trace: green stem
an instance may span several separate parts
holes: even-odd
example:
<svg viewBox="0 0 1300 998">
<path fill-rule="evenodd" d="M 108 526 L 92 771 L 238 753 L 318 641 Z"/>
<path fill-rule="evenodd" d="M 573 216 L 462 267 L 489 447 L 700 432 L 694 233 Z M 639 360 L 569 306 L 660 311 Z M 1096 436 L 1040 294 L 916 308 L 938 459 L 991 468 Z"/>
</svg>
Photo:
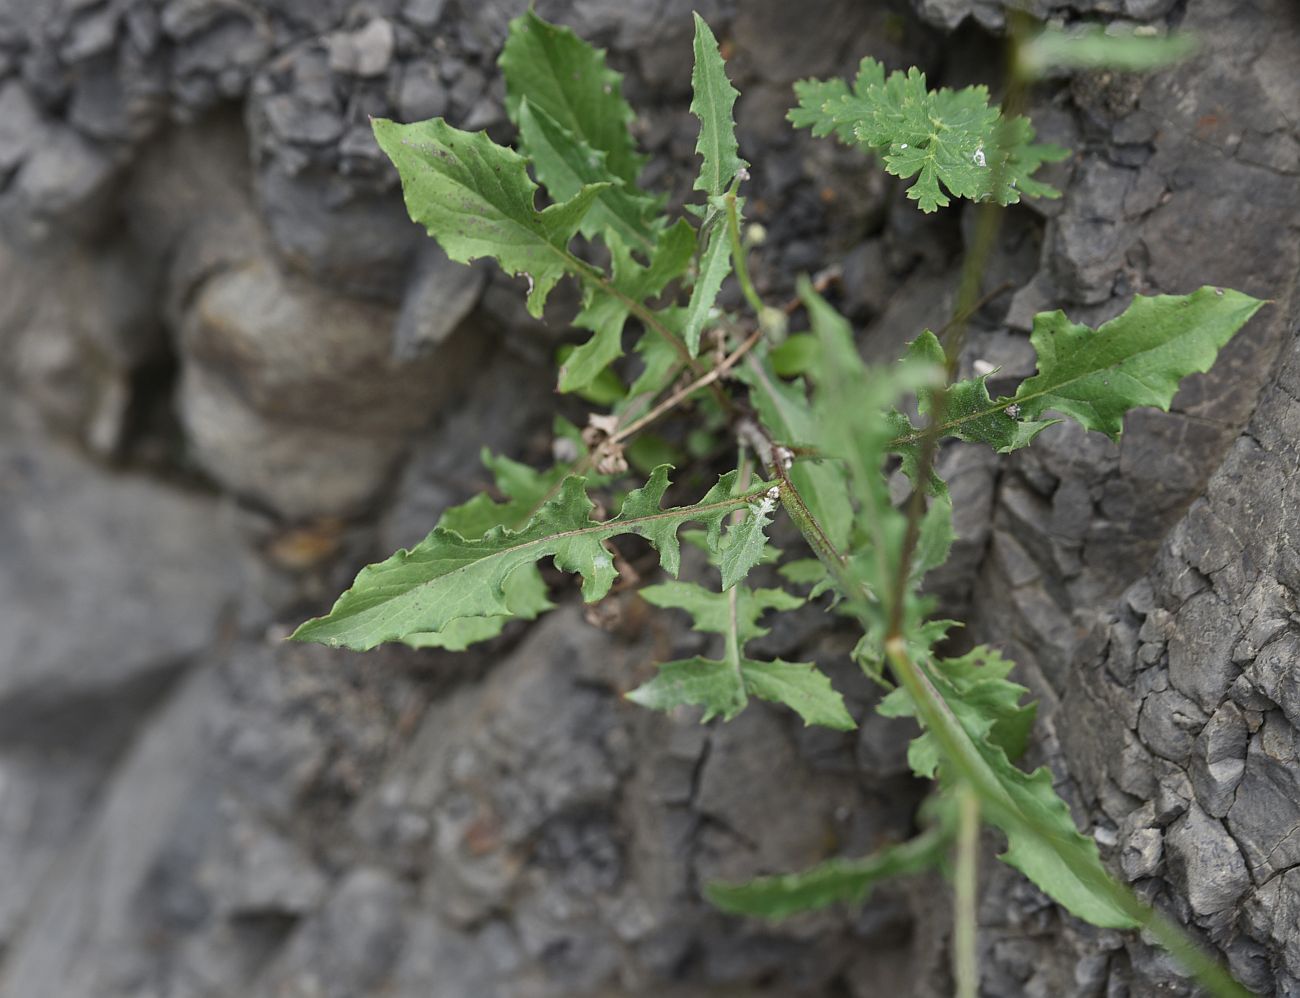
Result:
<svg viewBox="0 0 1300 998">
<path fill-rule="evenodd" d="M 705 373 L 696 359 L 692 357 L 684 342 L 655 315 L 654 311 L 637 300 L 626 295 L 598 270 L 565 250 L 564 256 L 569 266 L 581 279 L 594 285 L 620 302 L 628 312 L 668 342 L 686 367 L 698 378 Z M 727 394 L 716 383 L 709 387 L 719 404 L 728 412 L 735 412 L 735 405 Z"/>
<path fill-rule="evenodd" d="M 958 788 L 958 829 L 954 895 L 953 964 L 957 998 L 978 998 L 979 978 L 977 951 L 978 855 L 980 820 L 980 798 L 968 784 Z"/>
<path fill-rule="evenodd" d="M 1141 902 L 1128 887 L 1103 871 L 1098 871 L 1089 857 L 1078 855 L 1078 847 L 1023 819 L 1000 781 L 922 667 L 912 661 L 902 637 L 892 636 L 885 641 L 886 658 L 898 682 L 908 691 L 923 727 L 934 736 L 952 776 L 977 795 L 985 809 L 1041 838 L 1082 881 L 1105 896 L 1137 924 L 1148 931 L 1216 998 L 1250 998 L 1250 992 L 1238 985 L 1217 961 L 1201 950 L 1178 925 Z M 781 475 L 782 504 L 811 547 L 826 566 L 849 607 L 865 629 L 873 627 L 869 595 L 816 522 L 788 476 Z"/>
<path fill-rule="evenodd" d="M 733 265 L 743 296 L 757 317 L 762 318 L 766 307 L 753 285 L 747 263 L 747 258 L 741 239 L 739 224 L 739 211 L 737 201 L 736 184 L 724 197 L 726 204 L 726 220 L 733 261 Z"/>
</svg>

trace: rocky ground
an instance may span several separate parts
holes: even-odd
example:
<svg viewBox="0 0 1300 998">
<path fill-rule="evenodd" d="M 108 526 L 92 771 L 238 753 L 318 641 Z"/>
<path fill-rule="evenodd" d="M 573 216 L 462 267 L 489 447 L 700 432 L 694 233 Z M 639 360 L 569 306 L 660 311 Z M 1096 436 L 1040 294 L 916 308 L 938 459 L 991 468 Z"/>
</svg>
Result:
<svg viewBox="0 0 1300 998">
<path fill-rule="evenodd" d="M 553 615 L 467 655 L 386 650 L 360 656 L 283 642 L 289 626 L 328 603 L 363 561 L 419 539 L 442 508 L 483 486 L 480 445 L 539 462 L 549 449 L 553 350 L 568 334 L 559 294 L 545 326 L 525 317 L 519 281 L 451 264 L 409 224 L 366 118 L 445 116 L 508 139 L 494 59 L 518 0 L 0 0 L 0 885 L 0 998 L 524 998 L 579 995 L 759 998 L 948 994 L 945 909 L 938 881 L 900 882 L 861 907 L 770 926 L 720 916 L 699 898 L 702 880 L 796 867 L 907 835 L 922 791 L 906 773 L 906 726 L 870 713 L 871 692 L 847 664 L 848 638 L 811 613 L 772 634 L 773 650 L 824 662 L 864 723 L 853 736 L 803 729 L 786 714 L 753 706 L 731 725 L 707 727 L 634 709 L 618 696 L 691 637 L 626 593 L 590 623 L 570 591 Z M 1052 81 L 1033 97 L 1039 133 L 1076 151 L 1052 172 L 1065 198 L 1010 210 L 988 286 L 1013 285 L 982 312 L 967 357 L 1029 374 L 1028 319 L 1048 307 L 1092 323 L 1121 311 L 1130 295 L 1225 284 L 1274 301 L 1205 375 L 1186 385 L 1171 412 L 1135 414 L 1120 445 L 1059 426 L 1010 460 L 963 448 L 943 455 L 959 506 L 960 546 L 934 587 L 977 636 L 1005 648 L 1044 704 L 1037 748 L 1118 872 L 1217 948 L 1259 994 L 1300 995 L 1300 616 L 1300 327 L 1295 306 L 1300 257 L 1300 16 L 1287 0 L 1037 0 L 1042 12 L 1174 23 L 1198 32 L 1204 47 L 1185 65 L 1147 78 L 1095 73 Z M 715 0 L 697 5 L 724 41 L 738 86 L 741 151 L 754 163 L 750 210 L 770 231 L 757 270 L 765 291 L 782 297 L 798 273 L 840 266 L 835 294 L 876 359 L 948 313 L 967 217 L 922 215 L 860 155 L 792 133 L 782 120 L 794 78 L 846 72 L 866 53 L 954 84 L 998 79 L 1000 1 Z M 987 996 L 1190 994 L 1167 959 L 1136 938 L 1080 926 L 1008 870 L 988 862 L 981 916 Z M 689 103 L 691 3 L 581 0 L 537 7 L 611 49 L 653 160 L 645 180 L 681 199 L 689 188 L 694 132 Z"/>
</svg>

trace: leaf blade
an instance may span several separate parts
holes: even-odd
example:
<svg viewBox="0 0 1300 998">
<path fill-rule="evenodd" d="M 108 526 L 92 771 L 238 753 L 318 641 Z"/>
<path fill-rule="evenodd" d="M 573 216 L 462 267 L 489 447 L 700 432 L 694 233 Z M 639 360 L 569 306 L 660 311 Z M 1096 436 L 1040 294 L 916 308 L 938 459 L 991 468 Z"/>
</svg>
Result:
<svg viewBox="0 0 1300 998">
<path fill-rule="evenodd" d="M 1022 448 L 1058 419 L 1040 418 L 1056 410 L 1085 426 L 1116 438 L 1122 433 L 1123 417 L 1135 407 L 1152 406 L 1167 411 L 1184 376 L 1209 370 L 1219 351 L 1266 302 L 1235 291 L 1206 286 L 1187 296 L 1137 296 L 1127 310 L 1094 331 L 1069 321 L 1061 311 L 1036 315 L 1031 342 L 1038 355 L 1038 372 L 1021 383 L 1013 396 L 992 400 L 987 389 L 987 375 L 955 383 L 945 389 L 943 434 L 965 441 L 984 443 L 1003 453 Z M 896 412 L 902 432 L 890 442 L 890 449 L 906 457 L 913 452 L 923 433 Z M 942 348 L 928 330 L 912 344 L 908 352 L 929 355 Z M 921 392 L 922 410 L 931 410 L 932 393 Z"/>
<path fill-rule="evenodd" d="M 1004 120 L 999 109 L 990 105 L 988 90 L 982 86 L 929 90 L 924 73 L 915 68 L 885 76 L 883 65 L 872 58 L 863 59 L 851 91 L 842 81 L 802 81 L 794 87 L 800 104 L 787 115 L 795 127 L 810 127 L 816 137 L 834 134 L 843 144 L 863 146 L 879 156 L 888 172 L 905 179 L 916 178 L 906 193 L 927 214 L 950 203 L 949 195 L 976 200 L 991 198 L 1004 205 L 1018 203 L 1022 193 L 1043 197 L 1060 197 L 1059 192 L 1031 177 L 1040 164 L 1065 158 L 1067 151 L 1054 146 L 1034 144 L 1033 125 L 1023 117 Z"/>
<path fill-rule="evenodd" d="M 525 98 L 580 142 L 605 156 L 606 165 L 613 176 L 633 187 L 645 160 L 637 151 L 629 126 L 636 116 L 622 95 L 622 75 L 606 67 L 604 51 L 593 47 L 570 29 L 546 22 L 530 9 L 512 21 L 499 61 L 507 86 L 507 112 L 518 125 L 520 105 Z"/>
<path fill-rule="evenodd" d="M 937 823 L 906 842 L 886 846 L 865 857 L 848 859 L 833 859 L 796 873 L 757 878 L 741 884 L 707 883 L 704 895 L 716 906 L 729 913 L 777 920 L 807 911 L 817 910 L 837 903 L 858 904 L 865 902 L 874 886 L 886 880 L 931 869 L 943 861 L 952 839 L 951 828 Z"/>
<path fill-rule="evenodd" d="M 611 186 L 602 189 L 579 228 L 590 239 L 611 230 L 625 244 L 649 250 L 653 248 L 657 232 L 662 226 L 656 216 L 659 200 L 637 190 L 615 174 L 606 164 L 607 155 L 568 133 L 549 114 L 536 107 L 525 97 L 519 103 L 517 117 L 521 147 L 527 151 L 538 177 L 555 200 L 565 200 L 574 196 L 587 185 L 613 182 Z"/>
<path fill-rule="evenodd" d="M 689 265 L 694 246 L 694 233 L 689 224 L 683 220 L 660 233 L 649 266 L 642 266 L 632 255 L 629 248 L 616 238 L 608 239 L 613 261 L 613 277 L 607 286 L 589 282 L 584 298 L 583 308 L 574 319 L 574 326 L 592 331 L 593 335 L 587 342 L 576 347 L 560 367 L 559 388 L 562 392 L 573 392 L 590 386 L 609 364 L 623 353 L 622 334 L 634 303 L 656 296 Z"/>
<path fill-rule="evenodd" d="M 739 157 L 733 117 L 733 107 L 739 95 L 729 80 L 716 38 L 702 16 L 694 13 L 695 32 L 693 45 L 695 61 L 692 76 L 693 98 L 690 109 L 700 122 L 700 132 L 695 151 L 702 156 L 702 167 L 693 188 L 715 196 L 724 194 L 735 176 L 750 164 Z"/>
<path fill-rule="evenodd" d="M 1182 376 L 1209 370 L 1221 348 L 1265 303 L 1240 292 L 1205 286 L 1188 296 L 1137 296 L 1126 311 L 1093 331 L 1068 321 L 1062 311 L 1036 315 L 1031 340 L 1039 356 L 1039 372 L 1021 384 L 1011 404 L 1019 405 L 1022 416 L 1031 419 L 1050 409 L 1066 413 L 1090 430 L 1097 430 L 1117 439 L 1122 432 L 1122 417 L 1131 407 L 1150 406 L 1168 411 Z"/>
<path fill-rule="evenodd" d="M 661 664 L 655 677 L 626 695 L 629 700 L 653 709 L 666 710 L 682 706 L 704 707 L 703 723 L 719 715 L 726 721 L 743 711 L 750 696 L 789 706 L 809 724 L 847 731 L 857 726 L 829 679 L 812 664 L 755 660 L 743 654 L 745 643 L 768 632 L 757 622 L 766 610 L 791 610 L 805 601 L 780 589 L 751 590 L 742 586 L 718 594 L 693 583 L 670 582 L 642 588 L 641 596 L 654 606 L 684 610 L 692 615 L 694 630 L 722 635 L 726 641 L 723 659 L 698 657 Z"/>
<path fill-rule="evenodd" d="M 386 119 L 373 119 L 373 128 L 378 144 L 398 169 L 409 215 L 436 239 L 450 258 L 465 264 L 482 257 L 494 257 L 507 273 L 528 275 L 533 284 L 527 301 L 530 313 L 539 317 L 548 294 L 561 277 L 576 267 L 566 248 L 603 186 L 588 185 L 572 198 L 537 212 L 534 207 L 536 185 L 528 178 L 525 159 L 513 151 L 491 141 L 484 132 L 469 133 L 453 128 L 440 118 L 405 126 Z"/>
<path fill-rule="evenodd" d="M 301 624 L 291 638 L 362 650 L 412 634 L 439 631 L 453 620 L 469 617 L 509 616 L 511 610 L 503 587 L 512 571 L 550 556 L 558 569 L 583 576 L 583 597 L 590 602 L 606 594 L 617 572 L 603 542 L 619 534 L 635 533 L 651 541 L 668 571 L 675 573 L 679 557 L 676 530 L 687 521 L 702 522 L 711 530 L 720 530 L 723 518 L 755 498 L 755 493 L 731 497 L 735 472 L 723 477 L 698 505 L 661 510 L 659 504 L 668 484 L 666 467 L 659 467 L 644 487 L 629 494 L 619 515 L 608 522 L 590 520 L 592 506 L 582 478 L 567 477 L 557 492 L 519 532 L 498 527 L 471 541 L 440 525 L 417 546 L 362 570 L 351 588 L 341 595 L 329 613 Z"/>
<path fill-rule="evenodd" d="M 711 226 L 706 248 L 701 257 L 700 270 L 684 313 L 682 333 L 687 349 L 692 357 L 698 354 L 702 333 L 710 318 L 723 282 L 733 269 L 729 243 L 723 226 L 720 222 Z"/>
</svg>

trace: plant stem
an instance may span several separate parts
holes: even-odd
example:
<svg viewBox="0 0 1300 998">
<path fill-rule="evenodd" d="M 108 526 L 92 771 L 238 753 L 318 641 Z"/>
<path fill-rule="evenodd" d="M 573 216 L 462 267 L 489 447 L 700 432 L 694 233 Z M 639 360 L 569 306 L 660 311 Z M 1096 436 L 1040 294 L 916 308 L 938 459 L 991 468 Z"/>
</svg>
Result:
<svg viewBox="0 0 1300 998">
<path fill-rule="evenodd" d="M 1024 825 L 1017 815 L 1017 807 L 923 668 L 912 660 L 902 637 L 893 635 L 885 641 L 886 658 L 897 681 L 906 688 L 924 728 L 933 734 L 953 775 L 978 796 L 985 810 Z M 1191 940 L 1182 928 L 1141 902 L 1128 887 L 1103 871 L 1098 875 L 1089 861 L 1074 863 L 1075 851 L 1069 843 L 1043 836 L 1077 877 L 1107 897 L 1120 910 L 1149 932 L 1212 994 L 1221 998 L 1250 998 L 1250 993 L 1230 977 L 1223 967 Z M 782 503 L 829 572 L 848 605 L 865 629 L 872 627 L 869 594 L 851 572 L 843 556 L 831 545 L 788 477 L 781 474 Z M 1028 827 L 1029 832 L 1041 834 L 1036 828 Z"/>
<path fill-rule="evenodd" d="M 598 270 L 570 253 L 565 252 L 565 258 L 569 265 L 579 277 L 595 285 L 618 301 L 644 325 L 666 340 L 693 374 L 701 377 L 705 373 L 679 336 L 666 326 L 649 307 L 625 294 Z M 714 385 L 711 390 L 720 404 L 729 412 L 735 412 L 735 405 L 727 394 Z"/>
<path fill-rule="evenodd" d="M 746 255 L 742 244 L 739 226 L 739 214 L 736 191 L 733 184 L 733 189 L 724 196 L 726 203 L 726 220 L 733 260 L 733 266 L 743 295 L 757 317 L 761 318 L 766 307 L 753 284 L 748 268 Z"/>
<path fill-rule="evenodd" d="M 980 288 L 988 260 L 993 251 L 1002 222 L 1003 208 L 994 200 L 979 205 L 972 245 L 965 254 L 952 319 L 942 328 L 940 337 L 945 356 L 945 384 L 930 393 L 930 419 L 922 435 L 913 492 L 906 506 L 907 525 L 899 556 L 897 574 L 891 591 L 887 637 L 897 637 L 901 632 L 906 589 L 910 582 L 912 565 L 926 508 L 926 495 L 943 433 L 947 403 L 947 388 L 956 375 L 968 322 L 983 301 Z M 1012 78 L 1003 104 L 996 142 L 998 147 L 989 179 L 989 191 L 1000 191 L 1006 168 L 1006 148 L 1013 143 L 1011 129 L 1024 103 L 1026 93 L 1023 78 Z M 1026 24 L 1018 19 L 1010 27 L 1011 65 L 1016 65 L 1015 50 Z"/>
<path fill-rule="evenodd" d="M 968 784 L 958 787 L 958 826 L 956 867 L 954 881 L 953 969 L 956 986 L 956 998 L 978 998 L 979 974 L 977 951 L 978 855 L 980 820 L 980 805 L 978 796 Z"/>
<path fill-rule="evenodd" d="M 610 438 L 610 442 L 617 443 L 636 433 L 668 412 L 697 391 L 713 384 L 724 376 L 761 338 L 762 333 L 761 329 L 751 334 L 734 352 L 726 357 L 715 367 L 689 384 L 677 390 L 645 414 L 627 426 L 621 429 Z"/>
</svg>

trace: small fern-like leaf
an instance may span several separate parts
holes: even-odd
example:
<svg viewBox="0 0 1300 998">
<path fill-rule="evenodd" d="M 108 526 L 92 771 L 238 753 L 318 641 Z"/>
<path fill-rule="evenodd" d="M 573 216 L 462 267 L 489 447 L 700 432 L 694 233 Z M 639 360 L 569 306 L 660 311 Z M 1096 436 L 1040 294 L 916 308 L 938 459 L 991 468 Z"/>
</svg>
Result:
<svg viewBox="0 0 1300 998">
<path fill-rule="evenodd" d="M 904 179 L 915 178 L 907 193 L 925 213 L 950 204 L 950 195 L 975 200 L 994 199 L 1001 205 L 1018 203 L 1022 193 L 1045 197 L 1059 197 L 1059 192 L 1031 178 L 1041 164 L 1065 158 L 1067 151 L 1050 145 L 1035 145 L 1033 127 L 1023 116 L 1005 122 L 998 108 L 990 105 L 986 86 L 928 90 L 925 74 L 916 68 L 886 76 L 882 65 L 872 58 L 863 59 L 852 90 L 842 81 L 804 81 L 795 85 L 799 104 L 787 117 L 797 127 L 810 127 L 817 136 L 835 135 L 846 144 L 864 146 L 881 157 L 887 171 Z"/>
</svg>

